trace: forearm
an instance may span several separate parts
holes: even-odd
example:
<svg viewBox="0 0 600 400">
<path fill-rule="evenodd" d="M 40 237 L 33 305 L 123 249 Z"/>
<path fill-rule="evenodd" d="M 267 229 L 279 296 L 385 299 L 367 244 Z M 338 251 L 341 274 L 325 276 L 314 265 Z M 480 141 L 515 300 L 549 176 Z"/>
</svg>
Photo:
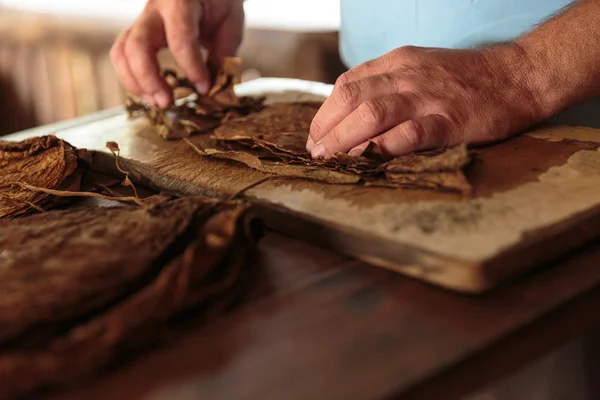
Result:
<svg viewBox="0 0 600 400">
<path fill-rule="evenodd" d="M 580 0 L 564 12 L 538 27 L 516 41 L 529 61 L 530 69 L 529 73 L 533 96 L 539 101 L 538 105 L 544 118 L 550 117 L 563 109 L 596 96 L 600 95 L 600 0 Z"/>
</svg>

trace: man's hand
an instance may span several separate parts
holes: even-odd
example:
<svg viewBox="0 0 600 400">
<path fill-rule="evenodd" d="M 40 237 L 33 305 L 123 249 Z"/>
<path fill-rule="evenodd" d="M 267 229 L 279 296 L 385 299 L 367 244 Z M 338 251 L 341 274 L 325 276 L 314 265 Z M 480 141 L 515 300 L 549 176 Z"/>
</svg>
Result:
<svg viewBox="0 0 600 400">
<path fill-rule="evenodd" d="M 132 26 L 120 35 L 111 49 L 110 56 L 119 80 L 128 91 L 151 104 L 166 108 L 172 101 L 172 94 L 166 82 L 161 76 L 156 54 L 164 45 L 168 47 L 182 71 L 191 82 L 195 84 L 199 92 L 204 93 L 209 89 L 210 79 L 201 50 L 201 45 L 210 52 L 208 56 L 217 60 L 223 57 L 235 55 L 242 39 L 244 19 L 243 0 L 149 0 L 144 10 Z"/>
<path fill-rule="evenodd" d="M 359 155 L 366 148 L 369 140 L 373 141 L 385 156 L 396 156 L 416 151 L 465 143 L 482 144 L 507 138 L 541 119 L 541 111 L 533 92 L 532 67 L 524 52 L 517 45 L 505 45 L 482 50 L 455 50 L 408 47 L 399 48 L 379 58 L 361 65 L 343 74 L 338 80 L 331 95 L 325 102 L 312 122 L 307 148 L 313 156 L 327 158 L 338 152 L 348 152 L 352 155 Z"/>
</svg>

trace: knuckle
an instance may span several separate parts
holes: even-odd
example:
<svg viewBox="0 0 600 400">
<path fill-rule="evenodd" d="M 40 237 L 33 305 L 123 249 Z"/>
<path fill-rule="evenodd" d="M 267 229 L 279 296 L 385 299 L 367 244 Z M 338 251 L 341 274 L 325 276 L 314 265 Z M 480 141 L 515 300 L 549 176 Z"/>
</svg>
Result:
<svg viewBox="0 0 600 400">
<path fill-rule="evenodd" d="M 314 134 L 318 135 L 319 134 L 322 132 L 322 124 L 319 118 L 317 117 L 315 117 L 312 121 L 310 127 L 311 137 L 313 133 Z M 313 136 L 313 140 L 315 139 Z"/>
<path fill-rule="evenodd" d="M 339 131 L 335 130 L 336 131 L 332 131 L 328 136 L 327 134 L 327 140 L 326 147 L 334 152 L 336 152 L 343 147 L 343 139 L 341 134 Z"/>
<path fill-rule="evenodd" d="M 415 120 L 409 120 L 402 124 L 403 129 L 399 130 L 402 137 L 412 148 L 417 150 L 420 149 L 424 139 L 425 133 L 423 126 L 421 123 Z"/>
<path fill-rule="evenodd" d="M 357 83 L 353 82 L 349 82 L 343 84 L 338 87 L 334 94 L 334 99 L 337 104 L 345 105 L 347 104 L 352 105 L 357 103 L 360 97 L 360 87 Z"/>
<path fill-rule="evenodd" d="M 394 139 L 389 135 L 381 135 L 373 140 L 376 144 L 378 149 L 384 157 L 391 157 L 393 154 L 393 143 L 389 143 Z"/>
<path fill-rule="evenodd" d="M 393 88 L 397 91 L 401 91 L 402 87 L 401 88 L 402 83 L 400 77 L 393 73 L 388 72 L 381 74 L 378 76 L 381 81 L 381 86 L 384 87 L 389 87 Z"/>
<path fill-rule="evenodd" d="M 195 45 L 194 40 L 190 39 L 187 35 L 179 35 L 169 43 L 169 49 L 174 55 L 179 56 L 184 55 L 191 51 Z"/>
<path fill-rule="evenodd" d="M 379 64 L 380 59 L 371 59 L 373 60 L 369 60 L 363 63 L 362 66 L 365 70 L 376 70 Z"/>
<path fill-rule="evenodd" d="M 109 58 L 112 62 L 114 64 L 121 60 L 122 56 L 121 51 L 120 44 L 116 43 L 110 48 L 109 54 Z"/>
<path fill-rule="evenodd" d="M 350 72 L 346 72 L 342 74 L 337 78 L 335 83 L 334 86 L 340 86 L 344 84 L 348 83 L 352 81 L 350 74 Z"/>
<path fill-rule="evenodd" d="M 177 54 L 189 52 L 189 51 L 194 49 L 197 45 L 197 38 L 192 28 L 186 25 L 180 24 L 175 26 L 173 21 L 167 21 L 167 23 L 171 25 L 171 34 L 168 38 L 168 46 L 170 51 Z"/>
<path fill-rule="evenodd" d="M 393 55 L 394 54 L 401 57 L 408 57 L 412 56 L 416 53 L 417 49 L 415 46 L 406 45 L 408 46 L 403 46 L 398 48 L 393 51 Z"/>
<path fill-rule="evenodd" d="M 129 28 L 120 34 L 115 41 L 111 47 L 109 51 L 109 58 L 113 63 L 122 59 L 124 55 L 124 44 L 129 34 Z"/>
<path fill-rule="evenodd" d="M 368 125 L 379 125 L 383 124 L 386 118 L 386 111 L 384 105 L 379 101 L 374 100 L 370 100 L 363 103 L 357 108 L 357 112 L 361 120 Z"/>
<path fill-rule="evenodd" d="M 147 46 L 147 42 L 143 38 L 138 35 L 130 35 L 127 39 L 124 45 L 124 52 L 129 56 L 138 52 L 144 51 Z"/>
</svg>

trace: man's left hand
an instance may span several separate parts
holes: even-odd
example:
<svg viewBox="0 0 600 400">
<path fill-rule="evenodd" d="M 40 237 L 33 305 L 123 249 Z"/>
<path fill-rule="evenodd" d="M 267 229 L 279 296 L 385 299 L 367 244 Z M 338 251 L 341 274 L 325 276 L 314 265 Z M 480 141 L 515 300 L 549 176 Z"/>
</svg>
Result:
<svg viewBox="0 0 600 400">
<path fill-rule="evenodd" d="M 458 50 L 405 47 L 399 48 L 377 59 L 365 63 L 343 74 L 335 84 L 332 94 L 324 103 L 312 122 L 307 148 L 315 158 L 328 158 L 339 152 L 360 155 L 371 140 L 386 157 L 396 156 L 416 151 L 462 144 L 482 144 L 502 140 L 516 134 L 544 118 L 540 101 L 534 93 L 535 66 L 520 47 L 509 44 L 480 50 Z"/>
</svg>

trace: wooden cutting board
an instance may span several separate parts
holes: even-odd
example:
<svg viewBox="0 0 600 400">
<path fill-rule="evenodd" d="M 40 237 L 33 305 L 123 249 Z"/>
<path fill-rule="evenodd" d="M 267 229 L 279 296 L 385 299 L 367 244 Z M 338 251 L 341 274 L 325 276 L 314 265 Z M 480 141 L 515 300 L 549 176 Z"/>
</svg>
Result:
<svg viewBox="0 0 600 400">
<path fill-rule="evenodd" d="M 249 190 L 246 195 L 257 203 L 257 210 L 270 226 L 287 234 L 416 278 L 457 291 L 476 293 L 485 291 L 580 246 L 600 234 L 600 130 L 564 126 L 542 128 L 497 145 L 481 149 L 466 173 L 476 189 L 471 198 L 435 192 L 323 184 L 305 181 L 269 181 Z M 166 142 L 160 138 L 142 121 L 128 121 L 124 114 L 112 112 L 104 119 L 58 130 L 57 135 L 75 146 L 95 150 L 95 166 L 102 170 L 115 173 L 114 160 L 105 146 L 106 141 L 116 141 L 121 149 L 121 166 L 130 170 L 138 182 L 189 195 L 229 196 L 267 176 L 238 163 L 199 156 L 183 141 Z M 237 89 L 240 94 L 269 93 L 270 102 L 327 96 L 332 87 L 323 84 L 283 79 L 261 79 L 240 85 Z M 40 130 L 11 137 L 16 140 Z M 201 142 L 204 138 L 194 137 L 192 142 Z"/>
</svg>

